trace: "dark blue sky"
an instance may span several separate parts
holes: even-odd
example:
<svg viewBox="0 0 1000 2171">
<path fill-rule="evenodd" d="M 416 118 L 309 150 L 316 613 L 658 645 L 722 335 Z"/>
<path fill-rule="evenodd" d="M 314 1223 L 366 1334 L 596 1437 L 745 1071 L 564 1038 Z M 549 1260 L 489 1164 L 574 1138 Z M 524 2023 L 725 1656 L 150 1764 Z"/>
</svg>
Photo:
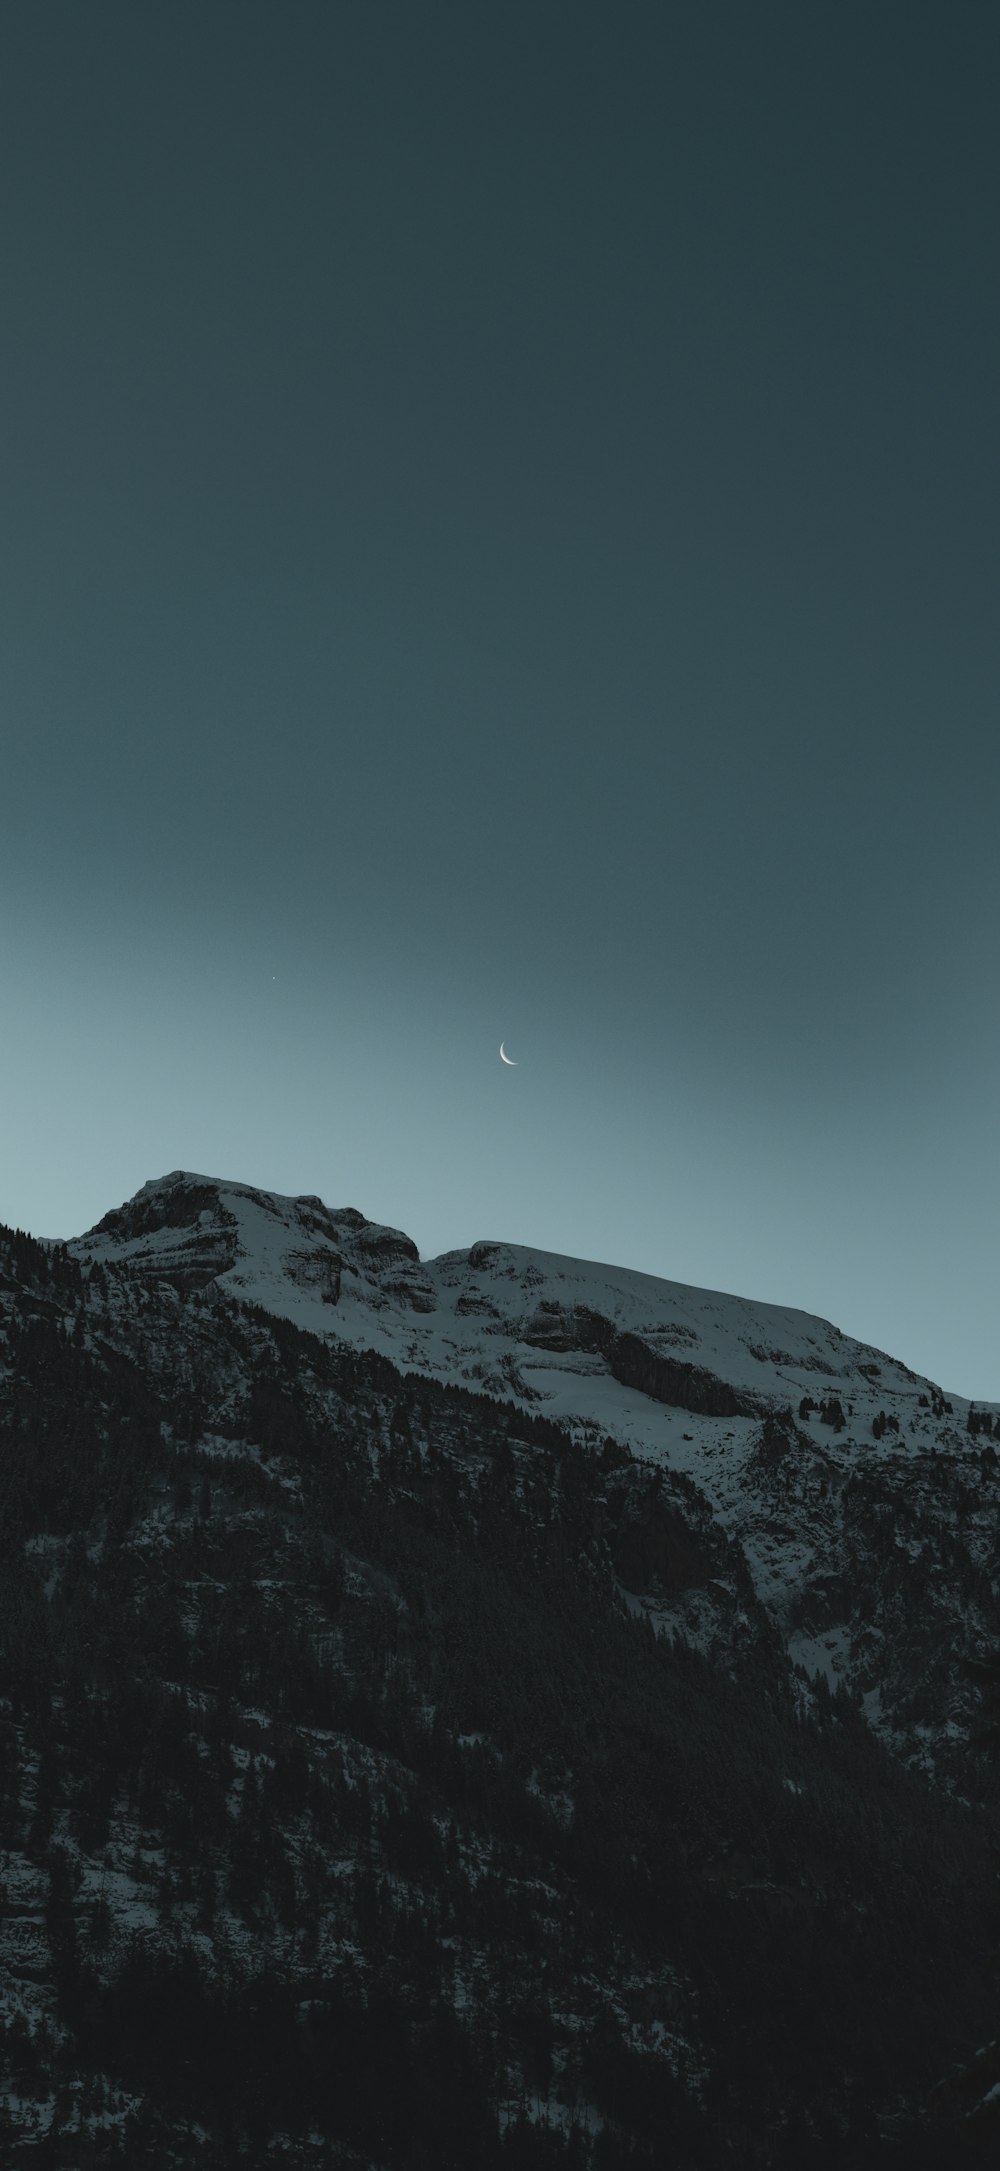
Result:
<svg viewBox="0 0 1000 2171">
<path fill-rule="evenodd" d="M 998 1104 L 998 277 L 1000 17 L 994 5 L 507 4 L 31 4 L 0 28 L 0 730 L 1 1218 L 67 1234 L 175 1164 L 323 1196 L 406 1226 L 425 1252 L 499 1235 L 816 1309 L 968 1394 L 1000 1397 Z"/>
</svg>

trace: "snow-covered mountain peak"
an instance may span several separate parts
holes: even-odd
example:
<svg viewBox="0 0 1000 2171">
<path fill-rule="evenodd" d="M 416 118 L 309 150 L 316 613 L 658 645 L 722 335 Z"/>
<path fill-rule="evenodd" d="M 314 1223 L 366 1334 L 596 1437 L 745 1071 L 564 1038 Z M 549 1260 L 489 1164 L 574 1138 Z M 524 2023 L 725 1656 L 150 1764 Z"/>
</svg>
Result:
<svg viewBox="0 0 1000 2171">
<path fill-rule="evenodd" d="M 645 1273 L 488 1239 L 422 1263 L 415 1243 L 401 1231 L 369 1221 L 355 1208 L 331 1208 L 315 1195 L 292 1197 L 179 1169 L 151 1182 L 69 1247 L 79 1256 L 116 1266 L 134 1280 L 171 1282 L 182 1294 L 214 1286 L 224 1295 L 255 1303 L 324 1338 L 379 1351 L 405 1370 L 464 1384 L 621 1434 L 641 1451 L 662 1453 L 667 1410 L 716 1417 L 750 1417 L 805 1402 L 850 1404 L 863 1417 L 891 1407 L 898 1418 L 942 1397 L 906 1367 L 806 1312 L 655 1278 Z"/>
<path fill-rule="evenodd" d="M 69 1247 L 77 1254 L 121 1267 L 132 1279 L 169 1282 L 185 1294 L 212 1284 L 323 1331 L 324 1316 L 306 1319 L 301 1312 L 336 1302 L 343 1270 L 377 1280 L 386 1270 L 420 1265 L 416 1246 L 402 1232 L 370 1222 L 354 1207 L 331 1211 L 317 1195 L 286 1196 L 243 1183 L 177 1170 L 143 1185 L 133 1198 L 104 1216 L 97 1226 Z"/>
</svg>

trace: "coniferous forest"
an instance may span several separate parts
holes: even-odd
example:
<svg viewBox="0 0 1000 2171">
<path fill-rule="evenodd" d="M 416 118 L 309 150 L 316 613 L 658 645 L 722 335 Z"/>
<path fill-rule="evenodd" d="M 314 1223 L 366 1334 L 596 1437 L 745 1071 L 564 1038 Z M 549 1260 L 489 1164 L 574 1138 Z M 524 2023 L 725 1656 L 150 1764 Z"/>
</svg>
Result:
<svg viewBox="0 0 1000 2171">
<path fill-rule="evenodd" d="M 656 1633 L 623 1600 L 621 1566 L 664 1544 L 712 1549 L 694 1485 L 639 1463 L 615 1441 L 582 1444 L 512 1405 L 402 1375 L 381 1359 L 336 1350 L 253 1308 L 134 1284 L 8 1230 L 0 1243 L 0 1895 L 3 1904 L 0 2161 L 13 2167 L 316 2165 L 363 2171 L 712 2171 L 725 2165 L 831 2171 L 950 2166 L 957 2146 L 949 2115 L 927 2108 L 935 2084 L 993 2033 L 996 1800 L 990 1764 L 964 1795 L 937 1788 L 890 1757 L 849 1698 L 788 1674 L 749 1587 L 734 1591 L 746 1632 L 713 1658 Z"/>
</svg>

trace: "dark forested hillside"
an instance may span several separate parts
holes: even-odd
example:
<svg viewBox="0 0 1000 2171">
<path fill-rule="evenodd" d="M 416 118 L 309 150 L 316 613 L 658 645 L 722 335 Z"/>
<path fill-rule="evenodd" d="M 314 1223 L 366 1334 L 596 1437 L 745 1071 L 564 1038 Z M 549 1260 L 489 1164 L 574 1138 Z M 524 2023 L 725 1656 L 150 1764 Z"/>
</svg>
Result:
<svg viewBox="0 0 1000 2171">
<path fill-rule="evenodd" d="M 949 1797 L 891 1758 L 847 1698 L 790 1673 L 736 1549 L 727 1547 L 690 1478 L 654 1469 L 611 1440 L 585 1446 L 521 1410 L 319 1342 L 259 1310 L 161 1284 L 149 1288 L 8 1231 L 0 1239 L 0 1992 L 0 2161 L 11 2166 L 314 2164 L 383 2171 L 573 2166 L 582 2171 L 949 2165 L 955 2144 L 921 2112 L 931 2084 L 991 2029 L 990 1947 L 996 1942 L 992 1800 Z M 728 1625 L 711 1659 L 662 1636 L 622 1593 L 695 1557 Z"/>
</svg>

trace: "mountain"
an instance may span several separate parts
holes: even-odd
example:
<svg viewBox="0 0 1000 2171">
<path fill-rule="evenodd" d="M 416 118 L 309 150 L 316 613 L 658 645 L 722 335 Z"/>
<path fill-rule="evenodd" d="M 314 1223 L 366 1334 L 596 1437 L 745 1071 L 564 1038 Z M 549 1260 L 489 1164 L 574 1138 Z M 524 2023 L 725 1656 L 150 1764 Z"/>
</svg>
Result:
<svg viewBox="0 0 1000 2171">
<path fill-rule="evenodd" d="M 809 1314 L 504 1243 L 481 1242 L 424 1263 L 409 1237 L 311 1197 L 292 1198 L 177 1171 L 145 1187 L 68 1249 L 144 1285 L 251 1302 L 332 1344 L 379 1353 L 406 1375 L 466 1387 L 552 1419 L 578 1441 L 616 1440 L 641 1463 L 691 1480 L 706 1511 L 713 1546 L 674 1545 L 655 1564 L 648 1531 L 622 1586 L 629 1601 L 706 1651 L 748 1625 L 739 1593 L 747 1580 L 792 1663 L 859 1698 L 870 1722 L 898 1752 L 958 1777 L 975 1699 L 962 1672 L 962 1659 L 999 1639 L 1000 1409 L 950 1397 L 900 1363 Z"/>
<path fill-rule="evenodd" d="M 426 1263 L 406 1236 L 320 1202 L 174 1171 L 64 1245 L 0 1229 L 0 2158 L 13 2166 L 319 2164 L 361 2171 L 776 2167 L 951 2167 L 959 2135 L 988 2134 L 993 2065 L 969 2056 L 993 2031 L 998 1784 L 976 1744 L 980 1694 L 962 1666 L 996 1647 L 997 1411 L 969 1406 L 809 1315 L 489 1241 Z"/>
</svg>

